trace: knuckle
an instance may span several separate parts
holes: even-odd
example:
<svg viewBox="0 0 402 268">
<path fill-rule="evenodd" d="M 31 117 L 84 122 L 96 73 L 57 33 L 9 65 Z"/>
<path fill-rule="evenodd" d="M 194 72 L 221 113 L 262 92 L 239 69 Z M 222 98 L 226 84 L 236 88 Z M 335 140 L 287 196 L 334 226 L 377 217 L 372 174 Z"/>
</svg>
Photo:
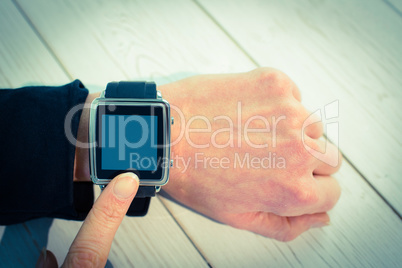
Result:
<svg viewBox="0 0 402 268">
<path fill-rule="evenodd" d="M 282 108 L 283 109 L 282 113 L 286 116 L 286 122 L 288 127 L 292 129 L 301 129 L 302 125 L 301 111 L 300 108 L 290 101 L 287 101 Z"/>
<path fill-rule="evenodd" d="M 261 83 L 274 83 L 278 82 L 280 78 L 281 72 L 277 70 L 269 68 L 260 68 L 258 74 L 258 81 Z"/>
<path fill-rule="evenodd" d="M 287 95 L 290 96 L 292 95 L 291 81 L 286 74 L 278 70 L 269 68 L 259 68 L 257 72 L 257 83 L 258 87 L 263 89 L 268 90 L 276 95 L 281 96 Z"/>
<path fill-rule="evenodd" d="M 313 138 L 318 138 L 322 136 L 324 131 L 324 127 L 322 122 L 320 121 L 315 123 L 314 123 L 308 126 L 307 129 L 309 129 L 311 134 Z"/>
<path fill-rule="evenodd" d="M 275 116 L 275 120 L 273 125 L 275 128 L 275 130 L 278 130 L 285 135 L 290 135 L 295 136 L 296 134 L 299 140 L 300 140 L 302 136 L 302 132 L 303 120 L 300 115 L 300 109 L 294 105 L 289 102 L 283 103 L 277 107 L 272 111 Z"/>
<path fill-rule="evenodd" d="M 284 111 L 286 115 L 290 117 L 297 118 L 299 119 L 301 113 L 300 108 L 299 106 L 295 105 L 295 103 L 290 101 L 291 100 L 287 100 L 285 103 L 284 107 Z"/>
<path fill-rule="evenodd" d="M 316 120 L 314 114 L 310 116 L 304 106 L 297 102 L 288 99 L 285 108 L 285 113 L 290 123 L 294 123 L 290 125 L 293 129 L 297 129 L 301 133 L 303 132 L 304 128 L 313 127 L 319 129 L 322 123 L 320 120 Z"/>
<path fill-rule="evenodd" d="M 307 112 L 306 116 L 303 121 L 303 127 L 304 125 L 307 129 L 311 129 L 311 133 L 312 132 L 316 133 L 317 138 L 318 137 L 322 136 L 323 130 L 324 129 L 322 120 L 315 114 L 314 113 L 310 114 Z"/>
<path fill-rule="evenodd" d="M 295 205 L 300 206 L 308 206 L 314 204 L 318 201 L 318 196 L 312 188 L 311 183 L 305 183 L 297 182 L 299 183 L 294 183 L 292 187 L 291 186 L 289 190 L 295 204 Z"/>
</svg>

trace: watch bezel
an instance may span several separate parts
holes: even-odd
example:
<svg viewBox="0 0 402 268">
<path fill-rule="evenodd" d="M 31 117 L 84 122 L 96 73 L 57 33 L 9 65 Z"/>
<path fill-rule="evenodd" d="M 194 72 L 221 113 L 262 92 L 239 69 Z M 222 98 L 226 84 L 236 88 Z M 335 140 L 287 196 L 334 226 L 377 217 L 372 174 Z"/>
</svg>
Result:
<svg viewBox="0 0 402 268">
<path fill-rule="evenodd" d="M 97 121 L 98 119 L 97 112 L 100 105 L 132 106 L 145 106 L 143 105 L 159 107 L 163 106 L 162 113 L 162 123 L 166 129 L 163 133 L 163 142 L 162 151 L 163 149 L 162 157 L 167 160 L 167 164 L 159 166 L 162 170 L 161 179 L 148 179 L 140 178 L 140 185 L 147 186 L 163 186 L 168 182 L 169 174 L 170 152 L 170 106 L 168 102 L 162 98 L 154 99 L 131 99 L 127 98 L 123 99 L 115 98 L 105 98 L 101 97 L 93 100 L 90 110 L 89 135 L 89 142 L 90 146 L 89 150 L 90 160 L 90 177 L 93 182 L 98 185 L 104 185 L 109 183 L 112 179 L 99 178 L 97 171 L 97 141 L 96 137 L 97 129 Z"/>
</svg>

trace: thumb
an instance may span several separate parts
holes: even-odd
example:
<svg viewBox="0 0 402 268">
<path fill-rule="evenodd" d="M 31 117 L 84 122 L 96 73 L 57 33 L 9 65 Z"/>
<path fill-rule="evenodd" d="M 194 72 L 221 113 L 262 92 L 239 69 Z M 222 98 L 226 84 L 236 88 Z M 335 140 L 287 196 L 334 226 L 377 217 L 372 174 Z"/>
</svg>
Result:
<svg viewBox="0 0 402 268">
<path fill-rule="evenodd" d="M 126 213 L 139 187 L 139 181 L 137 176 L 132 173 L 125 173 L 118 176 L 110 182 L 96 201 L 93 207 L 89 213 L 76 237 L 71 246 L 63 266 L 84 267 L 90 266 L 92 267 L 105 266 L 110 249 L 114 236 Z"/>
</svg>

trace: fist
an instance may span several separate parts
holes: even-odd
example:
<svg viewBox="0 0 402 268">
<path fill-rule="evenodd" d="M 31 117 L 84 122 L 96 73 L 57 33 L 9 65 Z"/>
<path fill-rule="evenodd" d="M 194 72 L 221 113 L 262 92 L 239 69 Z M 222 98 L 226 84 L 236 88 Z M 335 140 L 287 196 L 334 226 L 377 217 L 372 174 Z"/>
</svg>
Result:
<svg viewBox="0 0 402 268">
<path fill-rule="evenodd" d="M 323 134 L 322 124 L 308 112 L 301 103 L 300 91 L 291 79 L 282 72 L 267 68 L 261 68 L 247 73 L 215 75 L 202 75 L 189 78 L 159 87 L 172 106 L 172 115 L 175 119 L 175 124 L 172 130 L 172 155 L 176 165 L 171 171 L 170 182 L 162 189 L 175 199 L 207 216 L 224 223 L 283 241 L 291 240 L 310 228 L 324 226 L 330 222 L 326 212 L 334 206 L 340 195 L 340 188 L 336 180 L 330 176 L 339 168 L 341 155 L 335 146 L 319 139 Z"/>
</svg>

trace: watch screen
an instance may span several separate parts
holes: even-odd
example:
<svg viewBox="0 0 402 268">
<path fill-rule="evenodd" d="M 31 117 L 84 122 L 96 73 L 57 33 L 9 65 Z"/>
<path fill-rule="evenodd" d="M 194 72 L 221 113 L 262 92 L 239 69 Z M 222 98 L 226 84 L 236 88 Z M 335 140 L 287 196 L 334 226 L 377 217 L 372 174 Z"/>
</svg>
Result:
<svg viewBox="0 0 402 268">
<path fill-rule="evenodd" d="M 105 103 L 107 104 L 99 104 L 96 111 L 96 131 L 95 135 L 96 147 L 95 159 L 96 165 L 96 175 L 98 179 L 110 180 L 119 174 L 129 171 L 136 173 L 141 180 L 154 182 L 163 181 L 166 168 L 169 162 L 168 153 L 166 150 L 166 142 L 168 138 L 165 134 L 169 132 L 169 127 L 166 123 L 166 119 L 169 115 L 167 106 L 163 103 L 145 104 Z"/>
<path fill-rule="evenodd" d="M 104 114 L 102 117 L 102 132 L 101 157 L 102 161 L 101 166 L 104 170 L 130 170 L 153 171 L 157 170 L 157 153 L 158 117 L 149 115 L 110 115 Z"/>
</svg>

